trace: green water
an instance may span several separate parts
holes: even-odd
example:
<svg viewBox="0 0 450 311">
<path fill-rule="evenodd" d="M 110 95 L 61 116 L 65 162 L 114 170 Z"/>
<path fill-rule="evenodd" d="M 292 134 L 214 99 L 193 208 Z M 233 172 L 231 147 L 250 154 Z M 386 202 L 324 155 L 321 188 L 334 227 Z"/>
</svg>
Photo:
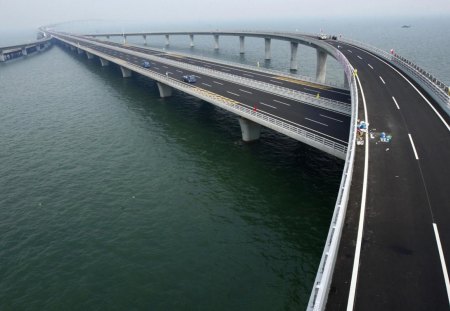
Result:
<svg viewBox="0 0 450 311">
<path fill-rule="evenodd" d="M 97 60 L 88 60 L 83 56 L 54 47 L 47 52 L 0 66 L 0 310 L 305 310 L 322 251 L 337 193 L 343 162 L 269 130 L 264 130 L 259 143 L 242 144 L 236 117 L 205 102 L 178 92 L 172 98 L 160 99 L 154 82 L 140 77 L 123 79 L 115 66 L 102 68 Z"/>
</svg>

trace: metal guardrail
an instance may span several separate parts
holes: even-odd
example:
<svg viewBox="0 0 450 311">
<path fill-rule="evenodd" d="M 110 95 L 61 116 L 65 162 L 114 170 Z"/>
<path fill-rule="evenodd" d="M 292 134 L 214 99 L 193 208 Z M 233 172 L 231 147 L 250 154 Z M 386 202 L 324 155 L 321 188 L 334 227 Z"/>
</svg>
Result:
<svg viewBox="0 0 450 311">
<path fill-rule="evenodd" d="M 90 53 L 110 61 L 162 83 L 209 102 L 224 109 L 287 135 L 293 138 L 313 145 L 324 151 L 335 155 L 342 158 L 347 154 L 347 146 L 333 141 L 324 137 L 305 130 L 305 129 L 265 114 L 246 107 L 238 102 L 211 92 L 202 89 L 166 76 L 166 75 L 151 71 L 142 67 L 125 61 L 103 53 L 85 46 L 79 46 L 75 43 L 55 36 L 56 38 L 75 47 L 86 50 Z M 323 145 L 325 148 L 318 147 Z"/>
<path fill-rule="evenodd" d="M 340 112 L 349 116 L 351 109 L 349 104 L 325 98 L 316 98 L 316 96 L 305 93 L 276 85 L 234 75 L 230 73 L 226 73 L 216 70 L 202 67 L 177 61 L 167 59 L 123 48 L 97 42 L 95 43 L 99 45 L 117 50 L 124 51 L 129 54 L 133 54 L 142 57 L 159 62 L 185 69 L 193 72 L 200 73 L 214 77 L 218 77 L 229 82 L 238 83 L 245 86 L 279 95 L 285 97 L 300 101 L 303 103 L 330 110 Z M 76 40 L 92 43 L 92 41 L 82 39 L 75 37 Z"/>
<path fill-rule="evenodd" d="M 362 48 L 379 56 L 404 70 L 404 72 L 415 80 L 417 79 L 419 83 L 423 83 L 423 85 L 440 104 L 447 112 L 450 116 L 450 87 L 440 81 L 434 76 L 411 61 L 395 53 L 392 54 L 368 44 L 349 39 L 339 39 L 342 41 Z"/>
<path fill-rule="evenodd" d="M 344 68 L 350 87 L 352 103 L 352 107 L 348 150 L 338 195 L 329 230 L 321 259 L 310 298 L 307 308 L 308 311 L 316 311 L 325 309 L 334 270 L 345 218 L 353 173 L 354 165 L 356 133 L 356 127 L 358 107 L 358 92 L 356 83 L 356 79 L 353 73 L 354 69 L 345 57 L 340 51 L 335 50 L 335 57 L 341 64 Z"/>
</svg>

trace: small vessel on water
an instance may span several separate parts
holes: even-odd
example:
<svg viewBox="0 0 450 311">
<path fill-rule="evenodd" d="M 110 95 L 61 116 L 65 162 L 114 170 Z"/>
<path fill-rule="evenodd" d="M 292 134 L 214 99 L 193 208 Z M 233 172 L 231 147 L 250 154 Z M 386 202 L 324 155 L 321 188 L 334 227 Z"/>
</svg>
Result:
<svg viewBox="0 0 450 311">
<path fill-rule="evenodd" d="M 411 25 L 404 25 L 400 28 L 411 28 Z"/>
</svg>

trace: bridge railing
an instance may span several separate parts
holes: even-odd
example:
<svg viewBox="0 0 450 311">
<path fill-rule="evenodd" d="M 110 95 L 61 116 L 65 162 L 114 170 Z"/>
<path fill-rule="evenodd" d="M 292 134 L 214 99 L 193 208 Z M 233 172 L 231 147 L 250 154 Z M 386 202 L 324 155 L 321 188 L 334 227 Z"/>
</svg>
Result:
<svg viewBox="0 0 450 311">
<path fill-rule="evenodd" d="M 395 53 L 390 53 L 365 43 L 349 39 L 341 39 L 342 41 L 362 48 L 382 58 L 404 70 L 405 73 L 427 90 L 430 94 L 441 106 L 450 116 L 450 87 L 416 64 L 409 60 Z"/>
<path fill-rule="evenodd" d="M 349 141 L 345 164 L 341 181 L 338 195 L 329 230 L 321 259 L 310 298 L 307 309 L 309 311 L 325 310 L 337 256 L 343 228 L 353 173 L 356 142 L 356 127 L 358 108 L 358 93 L 356 81 L 353 68 L 344 55 L 339 50 L 334 50 L 334 56 L 343 67 L 349 82 L 352 102 L 351 109 L 351 117 Z"/>
</svg>

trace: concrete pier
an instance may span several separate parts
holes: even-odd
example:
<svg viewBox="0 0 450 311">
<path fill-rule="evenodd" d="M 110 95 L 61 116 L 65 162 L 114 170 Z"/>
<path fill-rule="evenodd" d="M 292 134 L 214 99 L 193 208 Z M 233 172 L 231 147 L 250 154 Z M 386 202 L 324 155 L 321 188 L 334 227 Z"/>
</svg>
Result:
<svg viewBox="0 0 450 311">
<path fill-rule="evenodd" d="M 144 45 L 147 45 L 147 37 L 148 36 L 144 35 L 143 36 Z"/>
<path fill-rule="evenodd" d="M 104 67 L 109 65 L 109 61 L 102 58 L 100 58 L 101 66 Z"/>
<path fill-rule="evenodd" d="M 89 59 L 93 59 L 94 57 L 94 55 L 88 52 L 86 52 L 87 58 Z"/>
<path fill-rule="evenodd" d="M 242 140 L 245 142 L 249 142 L 257 140 L 260 138 L 261 126 L 260 124 L 254 122 L 249 120 L 242 117 L 238 118 L 241 129 L 242 135 Z"/>
<path fill-rule="evenodd" d="M 194 47 L 194 35 L 192 34 L 189 35 L 190 39 L 190 46 L 191 48 Z"/>
<path fill-rule="evenodd" d="M 122 74 L 123 78 L 127 78 L 132 76 L 131 75 L 132 73 L 130 69 L 120 66 L 120 67 Z"/>
<path fill-rule="evenodd" d="M 298 70 L 297 55 L 298 47 L 298 43 L 296 42 L 292 42 L 290 43 L 291 47 L 291 51 L 290 66 L 290 70 L 292 71 L 296 71 Z"/>
<path fill-rule="evenodd" d="M 165 41 L 165 46 L 169 46 L 170 44 L 170 39 L 169 35 L 165 35 L 166 43 Z"/>
<path fill-rule="evenodd" d="M 245 36 L 239 36 L 240 46 L 240 54 L 244 54 L 245 52 Z"/>
<path fill-rule="evenodd" d="M 123 44 L 127 44 L 127 37 L 125 34 L 123 37 Z"/>
<path fill-rule="evenodd" d="M 77 47 L 78 54 L 82 54 L 84 51 L 82 49 L 78 48 Z"/>
<path fill-rule="evenodd" d="M 173 88 L 167 85 L 160 82 L 157 82 L 157 85 L 159 90 L 160 96 L 161 98 L 170 97 L 172 94 Z"/>
<path fill-rule="evenodd" d="M 27 49 L 25 46 L 22 50 L 22 55 L 26 56 L 27 54 L 28 56 Z"/>
<path fill-rule="evenodd" d="M 265 40 L 265 60 L 270 60 L 271 58 L 271 40 L 272 39 L 268 38 L 263 39 Z"/>
<path fill-rule="evenodd" d="M 219 35 L 214 35 L 214 40 L 215 42 L 214 49 L 217 50 L 219 49 Z"/>
<path fill-rule="evenodd" d="M 321 83 L 325 83 L 326 73 L 326 66 L 327 54 L 326 52 L 322 50 L 316 49 L 317 58 L 316 77 L 317 81 Z"/>
</svg>

